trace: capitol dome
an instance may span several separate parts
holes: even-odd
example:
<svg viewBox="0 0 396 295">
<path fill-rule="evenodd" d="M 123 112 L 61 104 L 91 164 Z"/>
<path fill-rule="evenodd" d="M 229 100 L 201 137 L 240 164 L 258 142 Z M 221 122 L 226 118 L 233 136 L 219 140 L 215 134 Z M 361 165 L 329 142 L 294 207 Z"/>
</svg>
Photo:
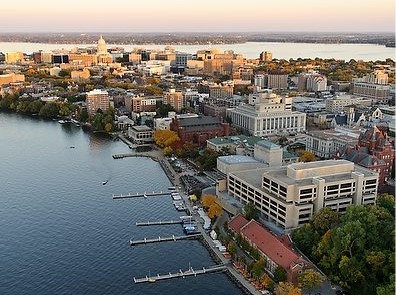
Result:
<svg viewBox="0 0 396 295">
<path fill-rule="evenodd" d="M 100 37 L 100 38 L 97 43 L 97 53 L 100 54 L 106 54 L 107 52 L 107 48 L 106 43 L 101 34 Z"/>
</svg>

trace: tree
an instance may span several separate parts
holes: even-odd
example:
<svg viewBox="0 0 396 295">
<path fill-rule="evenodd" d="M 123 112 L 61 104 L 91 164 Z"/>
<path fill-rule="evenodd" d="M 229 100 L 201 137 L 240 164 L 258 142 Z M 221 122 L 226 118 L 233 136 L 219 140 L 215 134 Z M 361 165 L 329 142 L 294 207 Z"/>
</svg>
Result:
<svg viewBox="0 0 396 295">
<path fill-rule="evenodd" d="M 161 117 L 166 117 L 168 116 L 168 112 L 172 111 L 176 111 L 175 110 L 170 104 L 162 104 L 156 111 L 160 118 Z"/>
<path fill-rule="evenodd" d="M 29 104 L 29 112 L 33 114 L 37 114 L 39 113 L 41 108 L 43 105 L 42 101 L 38 99 L 39 100 L 35 100 Z"/>
<path fill-rule="evenodd" d="M 81 122 L 85 122 L 89 119 L 89 115 L 88 114 L 87 109 L 84 108 L 83 110 L 82 108 L 79 118 Z"/>
<path fill-rule="evenodd" d="M 384 194 L 380 194 L 377 199 L 377 205 L 385 209 L 389 212 L 394 216 L 395 214 L 395 197 L 392 195 L 385 193 Z"/>
<path fill-rule="evenodd" d="M 288 282 L 280 282 L 276 289 L 275 294 L 278 295 L 302 295 L 301 289 Z"/>
<path fill-rule="evenodd" d="M 244 206 L 244 208 L 245 218 L 249 220 L 256 219 L 257 219 L 258 215 L 258 211 L 254 203 L 250 202 Z"/>
<path fill-rule="evenodd" d="M 207 211 L 208 213 L 208 217 L 212 219 L 221 215 L 222 211 L 221 205 L 219 204 L 218 203 L 215 196 L 211 195 L 203 195 L 201 201 L 201 202 L 203 206 Z"/>
<path fill-rule="evenodd" d="M 304 150 L 300 150 L 299 153 L 299 161 L 302 162 L 309 162 L 316 161 L 316 158 L 314 154 L 308 151 Z"/>
<path fill-rule="evenodd" d="M 340 220 L 340 215 L 329 207 L 325 207 L 313 216 L 311 223 L 316 231 L 321 235 L 325 234 L 328 230 L 332 228 L 338 224 Z"/>
<path fill-rule="evenodd" d="M 222 209 L 221 205 L 216 202 L 209 207 L 208 213 L 208 217 L 212 219 L 217 217 L 221 215 L 222 213 Z"/>
<path fill-rule="evenodd" d="M 318 286 L 323 282 L 323 278 L 320 273 L 312 269 L 308 269 L 299 274 L 298 277 L 298 283 L 300 288 L 310 290 L 317 286 Z"/>
<path fill-rule="evenodd" d="M 216 197 L 212 195 L 203 195 L 201 201 L 201 203 L 205 209 L 207 209 L 213 204 L 216 202 Z"/>
<path fill-rule="evenodd" d="M 56 118 L 58 115 L 59 111 L 59 107 L 57 103 L 53 102 L 48 102 L 40 108 L 39 116 L 41 116 L 47 118 Z"/>
<path fill-rule="evenodd" d="M 157 145 L 162 148 L 171 146 L 174 143 L 178 141 L 180 141 L 180 139 L 178 136 L 177 132 L 166 129 L 164 130 L 158 130 L 154 132 L 154 140 Z"/>
<path fill-rule="evenodd" d="M 265 273 L 261 278 L 260 282 L 263 288 L 269 290 L 267 289 L 272 289 L 274 285 L 274 282 L 273 281 L 268 274 Z"/>
<path fill-rule="evenodd" d="M 278 266 L 275 270 L 273 274 L 275 283 L 276 282 L 283 282 L 287 280 L 287 274 L 285 270 L 282 266 Z"/>
<path fill-rule="evenodd" d="M 232 257 L 234 257 L 237 252 L 237 248 L 234 242 L 232 241 L 230 241 L 227 245 L 227 251 L 229 252 Z"/>
</svg>

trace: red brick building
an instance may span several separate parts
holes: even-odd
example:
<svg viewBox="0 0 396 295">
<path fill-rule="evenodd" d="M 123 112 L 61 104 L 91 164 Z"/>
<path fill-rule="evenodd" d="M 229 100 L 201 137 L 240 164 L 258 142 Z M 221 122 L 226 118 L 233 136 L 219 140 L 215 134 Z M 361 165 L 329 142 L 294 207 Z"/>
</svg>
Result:
<svg viewBox="0 0 396 295">
<path fill-rule="evenodd" d="M 381 130 L 376 125 L 360 135 L 357 146 L 354 148 L 347 146 L 339 150 L 338 155 L 337 153 L 338 158 L 342 158 L 353 162 L 359 165 L 379 173 L 379 186 L 383 186 L 387 182 L 391 175 L 394 168 L 395 153 L 394 144 L 388 138 L 386 131 Z"/>
<path fill-rule="evenodd" d="M 278 266 L 282 267 L 287 272 L 287 280 L 293 283 L 297 283 L 297 277 L 299 273 L 310 266 L 306 260 L 299 255 L 287 244 L 282 242 L 281 239 L 273 235 L 265 228 L 255 220 L 249 221 L 239 214 L 234 217 L 228 224 L 231 230 L 239 234 L 258 250 L 260 254 L 266 258 L 266 268 L 272 275 Z"/>
<path fill-rule="evenodd" d="M 200 146 L 205 145 L 207 140 L 213 138 L 218 137 L 229 136 L 229 123 L 223 123 L 220 119 L 216 117 L 206 116 L 197 116 L 199 117 L 185 118 L 173 118 L 170 124 L 170 130 L 177 132 L 179 137 L 182 142 L 191 142 Z"/>
</svg>

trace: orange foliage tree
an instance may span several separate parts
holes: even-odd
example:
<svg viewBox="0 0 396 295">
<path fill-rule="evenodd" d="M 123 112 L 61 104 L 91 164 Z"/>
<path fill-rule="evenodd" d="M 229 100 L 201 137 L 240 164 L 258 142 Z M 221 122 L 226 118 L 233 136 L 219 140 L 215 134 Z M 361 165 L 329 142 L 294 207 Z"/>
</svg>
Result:
<svg viewBox="0 0 396 295">
<path fill-rule="evenodd" d="M 212 219 L 221 215 L 222 211 L 221 205 L 217 202 L 216 197 L 212 195 L 203 195 L 202 198 L 201 202 L 203 206 L 207 211 L 208 213 L 208 217 Z"/>
<path fill-rule="evenodd" d="M 291 283 L 287 282 L 280 282 L 276 289 L 276 290 L 275 294 L 280 295 L 302 295 L 302 292 L 300 288 L 296 287 Z"/>
<path fill-rule="evenodd" d="M 158 146 L 163 148 L 171 146 L 174 143 L 178 141 L 180 141 L 180 139 L 178 135 L 175 131 L 167 130 L 168 129 L 164 130 L 158 130 L 154 132 L 154 140 L 155 142 Z"/>
</svg>

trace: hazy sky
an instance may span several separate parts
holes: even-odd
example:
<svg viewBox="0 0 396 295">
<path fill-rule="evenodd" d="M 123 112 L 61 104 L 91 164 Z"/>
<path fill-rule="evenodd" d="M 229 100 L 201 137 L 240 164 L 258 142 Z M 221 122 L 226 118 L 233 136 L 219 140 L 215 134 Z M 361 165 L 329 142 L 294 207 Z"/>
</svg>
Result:
<svg viewBox="0 0 396 295">
<path fill-rule="evenodd" d="M 202 0 L 198 1 L 178 0 L 145 0 L 141 1 L 127 0 L 107 1 L 101 0 L 69 0 L 65 1 L 53 0 L 17 0 L 0 3 L 0 32 L 30 32 L 34 31 L 51 32 L 186 32 L 232 32 L 255 31 L 319 31 L 332 32 L 341 31 L 345 32 L 352 31 L 357 32 L 380 31 L 395 32 L 395 0 L 245 0 L 241 1 L 225 0 Z"/>
</svg>

